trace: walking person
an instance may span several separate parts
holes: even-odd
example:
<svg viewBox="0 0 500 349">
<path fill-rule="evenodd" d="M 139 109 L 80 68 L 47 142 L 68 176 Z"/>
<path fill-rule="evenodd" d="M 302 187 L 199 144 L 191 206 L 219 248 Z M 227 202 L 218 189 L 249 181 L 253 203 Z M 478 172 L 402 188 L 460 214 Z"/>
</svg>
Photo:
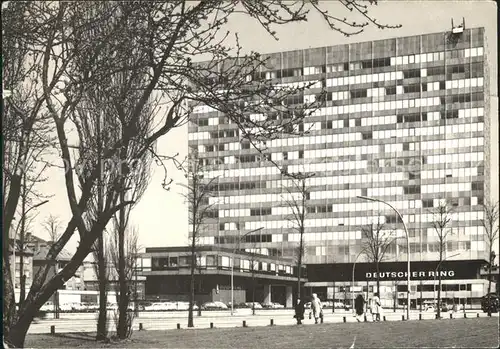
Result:
<svg viewBox="0 0 500 349">
<path fill-rule="evenodd" d="M 313 314 L 315 320 L 315 324 L 318 324 L 318 319 L 323 316 L 322 311 L 322 305 L 320 300 L 317 296 L 317 294 L 313 293 L 312 297 L 311 306 Z"/>
<path fill-rule="evenodd" d="M 298 325 L 302 324 L 302 320 L 304 319 L 304 314 L 305 310 L 304 303 L 300 300 L 302 299 L 297 299 L 297 303 L 295 306 L 295 313 L 294 317 L 296 320 Z"/>
<path fill-rule="evenodd" d="M 354 303 L 355 308 L 356 318 L 358 322 L 359 322 L 363 321 L 361 320 L 364 313 L 365 300 L 361 294 L 359 294 L 356 298 Z"/>
<path fill-rule="evenodd" d="M 380 301 L 379 294 L 377 291 L 371 299 L 371 303 L 370 305 L 372 316 L 373 321 L 380 321 L 380 315 L 381 305 Z"/>
</svg>

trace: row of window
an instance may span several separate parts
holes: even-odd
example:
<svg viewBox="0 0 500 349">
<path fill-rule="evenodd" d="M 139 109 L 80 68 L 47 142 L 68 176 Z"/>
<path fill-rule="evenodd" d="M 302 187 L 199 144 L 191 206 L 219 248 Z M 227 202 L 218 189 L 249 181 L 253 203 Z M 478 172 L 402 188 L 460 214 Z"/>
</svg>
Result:
<svg viewBox="0 0 500 349">
<path fill-rule="evenodd" d="M 334 64 L 292 68 L 276 70 L 264 72 L 256 72 L 251 76 L 247 76 L 247 81 L 257 81 L 263 79 L 271 79 L 322 74 L 331 72 L 354 71 L 362 69 L 367 69 L 400 65 L 414 64 L 438 61 L 442 61 L 445 59 L 450 59 L 474 57 L 483 55 L 483 47 L 453 50 L 441 52 L 426 53 L 393 57 L 389 57 L 379 58 L 348 63 L 338 63 Z"/>
<path fill-rule="evenodd" d="M 229 256 L 209 255 L 197 256 L 197 265 L 201 267 L 220 267 L 227 268 L 231 267 L 231 263 L 232 261 L 235 269 L 260 271 L 269 272 L 276 272 L 279 274 L 286 274 L 290 275 L 294 273 L 294 266 L 289 265 L 265 262 L 238 257 L 234 257 L 233 262 Z M 181 267 L 186 267 L 191 265 L 192 260 L 190 256 L 169 256 L 165 257 L 152 257 L 152 270 L 155 271 Z"/>
</svg>

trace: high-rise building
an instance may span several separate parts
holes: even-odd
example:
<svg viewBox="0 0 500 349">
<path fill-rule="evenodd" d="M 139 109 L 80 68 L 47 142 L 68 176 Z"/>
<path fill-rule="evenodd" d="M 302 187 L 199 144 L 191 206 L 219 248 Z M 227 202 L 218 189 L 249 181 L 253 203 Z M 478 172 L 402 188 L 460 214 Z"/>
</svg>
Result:
<svg viewBox="0 0 500 349">
<path fill-rule="evenodd" d="M 467 29 L 365 42 L 268 54 L 269 65 L 252 79 L 271 79 L 282 85 L 310 82 L 316 83 L 289 103 L 305 103 L 314 99 L 324 88 L 327 92 L 325 105 L 303 120 L 303 129 L 308 131 L 303 136 L 283 135 L 267 142 L 268 157 L 291 173 L 315 173 L 306 182 L 307 192 L 305 228 L 305 261 L 308 265 L 354 263 L 363 246 L 362 227 L 379 221 L 397 237 L 387 250 L 385 261 L 406 261 L 408 251 L 412 262 L 435 261 L 439 258 L 438 240 L 433 227 L 433 210 L 445 199 L 454 210 L 444 253 L 447 260 L 468 261 L 489 260 L 482 223 L 482 205 L 490 196 L 489 83 L 484 28 Z M 260 232 L 245 237 L 243 247 L 268 254 L 289 257 L 297 253 L 299 236 L 290 219 L 292 212 L 287 201 L 293 191 L 292 179 L 282 175 L 279 168 L 261 156 L 247 141 L 240 139 L 237 125 L 224 123 L 223 115 L 205 106 L 197 106 L 189 126 L 189 149 L 210 166 L 205 178 L 220 177 L 209 203 L 218 209 L 216 216 L 207 220 L 201 243 L 223 247 L 251 230 L 264 227 Z M 356 196 L 366 196 L 384 200 L 398 208 L 406 222 L 409 231 L 410 251 L 406 249 L 406 236 L 395 213 L 384 204 L 363 200 Z"/>
</svg>

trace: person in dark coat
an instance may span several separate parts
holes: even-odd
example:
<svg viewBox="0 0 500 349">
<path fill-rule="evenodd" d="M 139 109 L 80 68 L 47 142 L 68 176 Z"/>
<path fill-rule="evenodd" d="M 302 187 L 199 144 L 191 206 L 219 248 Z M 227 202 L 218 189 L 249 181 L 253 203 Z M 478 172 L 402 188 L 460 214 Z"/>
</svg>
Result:
<svg viewBox="0 0 500 349">
<path fill-rule="evenodd" d="M 295 313 L 294 318 L 296 318 L 297 322 L 298 325 L 302 324 L 302 320 L 304 319 L 304 311 L 305 313 L 304 303 L 299 299 L 298 298 L 297 303 L 295 306 Z"/>
<path fill-rule="evenodd" d="M 356 298 L 354 303 L 355 308 L 356 316 L 357 321 L 360 322 L 364 312 L 364 309 L 365 301 L 362 295 L 360 293 Z"/>
</svg>

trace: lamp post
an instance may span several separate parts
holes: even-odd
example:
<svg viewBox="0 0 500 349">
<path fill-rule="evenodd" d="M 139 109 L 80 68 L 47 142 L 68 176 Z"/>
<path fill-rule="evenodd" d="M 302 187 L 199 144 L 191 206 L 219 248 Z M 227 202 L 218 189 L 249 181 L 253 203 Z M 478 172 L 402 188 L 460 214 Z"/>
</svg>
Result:
<svg viewBox="0 0 500 349">
<path fill-rule="evenodd" d="M 352 282 L 351 286 L 352 298 L 352 308 L 354 313 L 355 313 L 354 302 L 354 291 L 355 273 L 355 268 L 357 260 L 361 254 L 365 252 L 365 249 L 362 249 L 358 254 L 355 259 L 354 262 L 352 272 Z"/>
<path fill-rule="evenodd" d="M 402 216 L 398 210 L 393 206 L 387 202 L 383 200 L 365 196 L 357 196 L 358 198 L 371 201 L 378 202 L 385 204 L 395 211 L 398 216 L 403 224 L 404 230 L 406 235 L 407 245 L 407 307 L 406 311 L 407 319 L 408 321 L 410 318 L 410 249 L 409 236 L 407 228 Z"/>
<path fill-rule="evenodd" d="M 236 251 L 236 245 L 233 249 L 233 253 L 231 259 L 231 316 L 233 316 L 234 312 L 234 254 Z M 238 246 L 239 246 L 242 239 L 246 236 L 261 230 L 265 228 L 264 227 L 260 227 L 260 228 L 250 231 L 246 233 L 238 238 Z"/>
</svg>

